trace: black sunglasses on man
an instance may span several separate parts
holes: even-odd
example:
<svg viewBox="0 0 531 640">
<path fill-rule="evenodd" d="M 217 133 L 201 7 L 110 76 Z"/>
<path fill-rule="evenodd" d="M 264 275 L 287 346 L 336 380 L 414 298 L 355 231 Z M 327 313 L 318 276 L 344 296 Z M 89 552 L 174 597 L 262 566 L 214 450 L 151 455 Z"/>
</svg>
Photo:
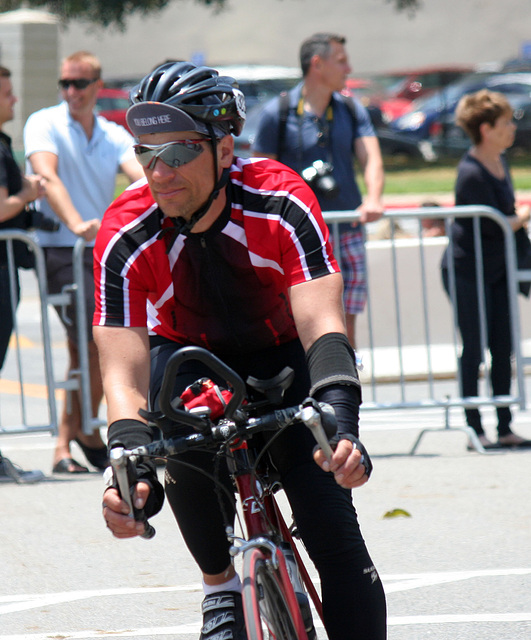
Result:
<svg viewBox="0 0 531 640">
<path fill-rule="evenodd" d="M 96 78 L 90 79 L 81 78 L 79 79 L 61 79 L 57 82 L 60 88 L 66 90 L 72 85 L 75 89 L 80 90 L 86 89 L 90 85 L 97 81 L 100 78 Z"/>
</svg>

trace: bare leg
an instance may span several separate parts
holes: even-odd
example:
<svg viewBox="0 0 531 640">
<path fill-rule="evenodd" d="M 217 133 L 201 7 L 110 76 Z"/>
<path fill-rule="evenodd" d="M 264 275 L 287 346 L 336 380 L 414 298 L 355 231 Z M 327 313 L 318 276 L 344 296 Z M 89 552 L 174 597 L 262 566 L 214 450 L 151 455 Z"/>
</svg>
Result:
<svg viewBox="0 0 531 640">
<path fill-rule="evenodd" d="M 71 394 L 71 404 L 69 408 L 66 399 L 66 393 L 60 421 L 58 427 L 58 436 L 53 461 L 54 465 L 62 459 L 71 457 L 70 448 L 70 442 L 78 438 L 86 445 L 95 448 L 104 446 L 99 429 L 95 429 L 91 435 L 83 434 L 81 426 L 81 409 L 79 393 L 75 392 Z M 97 350 L 94 342 L 89 342 L 89 368 L 91 380 L 91 397 L 93 416 L 97 415 L 103 392 Z M 79 368 L 79 356 L 77 347 L 72 341 L 67 340 L 69 359 L 68 372 Z"/>
<path fill-rule="evenodd" d="M 356 315 L 352 314 L 346 313 L 346 318 L 347 336 L 350 343 L 354 350 L 356 348 L 355 337 L 355 333 Z"/>
</svg>

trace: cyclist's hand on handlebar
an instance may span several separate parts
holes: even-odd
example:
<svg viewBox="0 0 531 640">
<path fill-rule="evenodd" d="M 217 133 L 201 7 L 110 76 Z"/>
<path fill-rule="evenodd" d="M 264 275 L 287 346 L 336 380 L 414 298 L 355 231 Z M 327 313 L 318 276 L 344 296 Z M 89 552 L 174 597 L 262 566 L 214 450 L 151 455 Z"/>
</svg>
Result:
<svg viewBox="0 0 531 640">
<path fill-rule="evenodd" d="M 336 481 L 340 486 L 349 489 L 360 487 L 368 481 L 372 466 L 367 454 L 362 445 L 358 446 L 348 439 L 340 439 L 335 447 L 330 463 L 326 458 L 323 452 L 320 448 L 314 451 L 314 461 L 325 471 L 329 471 L 333 473 Z M 367 466 L 367 460 L 370 467 Z"/>
<path fill-rule="evenodd" d="M 120 538 L 128 538 L 141 535 L 145 529 L 145 524 L 134 520 L 129 513 L 129 508 L 126 502 L 122 500 L 117 489 L 111 487 L 105 491 L 103 498 L 102 506 L 103 516 L 108 527 L 115 537 Z M 140 509 L 144 507 L 150 491 L 149 485 L 144 482 L 138 482 L 135 487 L 135 491 L 133 496 L 135 507 Z"/>
</svg>

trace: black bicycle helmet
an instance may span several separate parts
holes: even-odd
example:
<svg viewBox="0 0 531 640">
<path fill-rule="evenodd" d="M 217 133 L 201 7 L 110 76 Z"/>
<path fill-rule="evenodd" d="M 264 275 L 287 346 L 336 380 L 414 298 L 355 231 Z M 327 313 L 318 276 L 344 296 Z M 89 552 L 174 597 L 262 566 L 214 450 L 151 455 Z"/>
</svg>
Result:
<svg viewBox="0 0 531 640">
<path fill-rule="evenodd" d="M 130 97 L 132 105 L 130 109 L 131 115 L 147 109 L 135 109 L 136 105 L 144 103 L 159 103 L 179 109 L 196 122 L 195 130 L 201 131 L 205 124 L 203 133 L 210 134 L 208 125 L 212 126 L 215 132 L 224 135 L 231 133 L 236 136 L 240 134 L 245 122 L 245 99 L 235 79 L 227 76 L 220 76 L 216 70 L 205 66 L 197 66 L 188 62 L 169 62 L 159 66 L 131 90 Z"/>
<path fill-rule="evenodd" d="M 143 79 L 130 93 L 131 106 L 127 113 L 127 123 L 135 136 L 163 132 L 196 131 L 208 137 L 212 148 L 214 183 L 213 189 L 203 204 L 186 220 L 180 217 L 172 218 L 173 228 L 165 228 L 160 237 L 168 236 L 167 252 L 169 252 L 178 234 L 189 232 L 207 212 L 229 180 L 229 168 L 218 171 L 217 140 L 229 134 L 239 135 L 245 122 L 245 99 L 234 78 L 219 75 L 216 70 L 203 66 L 199 67 L 187 62 L 169 62 L 161 65 Z"/>
</svg>

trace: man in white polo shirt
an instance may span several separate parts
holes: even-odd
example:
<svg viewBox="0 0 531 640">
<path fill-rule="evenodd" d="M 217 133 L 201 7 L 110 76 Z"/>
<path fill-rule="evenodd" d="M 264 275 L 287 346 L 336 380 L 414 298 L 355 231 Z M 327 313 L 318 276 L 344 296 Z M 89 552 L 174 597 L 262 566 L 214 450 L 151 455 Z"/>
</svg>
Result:
<svg viewBox="0 0 531 640">
<path fill-rule="evenodd" d="M 96 115 L 94 111 L 99 90 L 103 85 L 99 60 L 89 52 L 79 51 L 65 58 L 62 63 L 59 84 L 63 101 L 58 105 L 40 110 L 29 117 L 24 129 L 24 140 L 28 171 L 42 175 L 46 181 L 46 198 L 38 204 L 43 213 L 56 216 L 61 224 L 59 230 L 54 232 L 39 232 L 39 240 L 45 251 L 49 293 L 59 293 L 64 285 L 74 282 L 72 266 L 72 250 L 79 236 L 87 242 L 84 267 L 87 317 L 87 328 L 91 331 L 94 297 L 92 245 L 98 231 L 103 213 L 113 199 L 117 172 L 123 171 L 132 182 L 144 176 L 141 168 L 134 156 L 132 137 L 125 129 Z M 107 466 L 107 453 L 98 428 L 91 435 L 81 432 L 81 410 L 79 397 L 75 393 L 68 411 L 66 404 L 61 417 L 53 464 L 54 473 L 83 473 L 89 470 L 73 459 L 70 450 L 70 442 L 76 439 L 91 465 L 101 470 Z M 89 339 L 89 368 L 91 383 L 92 416 L 97 416 L 102 396 L 102 389 L 97 351 L 90 332 Z M 79 367 L 76 316 L 73 306 L 66 311 L 71 322 L 65 324 L 71 371 Z"/>
</svg>

